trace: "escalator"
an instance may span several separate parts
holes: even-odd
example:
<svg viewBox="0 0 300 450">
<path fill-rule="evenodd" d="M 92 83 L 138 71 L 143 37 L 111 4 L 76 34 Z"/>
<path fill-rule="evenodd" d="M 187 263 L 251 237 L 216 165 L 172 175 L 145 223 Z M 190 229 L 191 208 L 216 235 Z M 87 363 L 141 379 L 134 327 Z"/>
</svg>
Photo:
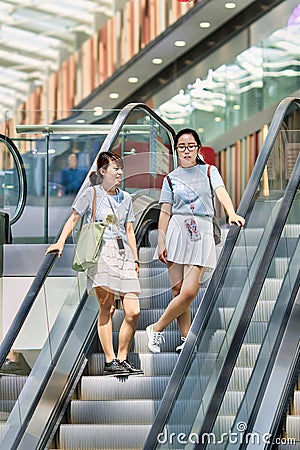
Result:
<svg viewBox="0 0 300 450">
<path fill-rule="evenodd" d="M 148 191 L 135 193 L 138 206 L 137 236 L 140 243 L 139 256 L 141 263 L 141 316 L 131 351 L 132 361 L 144 370 L 146 376 L 130 377 L 124 383 L 100 376 L 104 361 L 96 335 L 97 301 L 85 294 L 84 277 L 70 278 L 70 288 L 62 290 L 65 300 L 53 327 L 49 327 L 46 341 L 33 366 L 29 377 L 0 377 L 1 405 L 1 446 L 6 449 L 107 449 L 202 448 L 195 442 L 196 437 L 212 431 L 218 421 L 218 412 L 226 422 L 225 429 L 234 425 L 235 415 L 221 407 L 228 386 L 233 387 L 234 404 L 237 410 L 242 400 L 241 388 L 236 396 L 236 382 L 245 387 L 257 355 L 272 309 L 279 295 L 290 266 L 297 267 L 296 244 L 299 235 L 298 224 L 296 186 L 299 167 L 295 163 L 297 159 L 289 149 L 297 148 L 297 133 L 286 130 L 285 119 L 299 104 L 298 99 L 285 99 L 278 108 L 242 201 L 238 212 L 246 217 L 247 225 L 243 231 L 233 227 L 229 232 L 218 265 L 208 286 L 203 286 L 193 306 L 195 318 L 182 354 L 178 357 L 174 352 L 180 336 L 173 323 L 166 331 L 166 342 L 162 353 L 153 355 L 148 353 L 145 326 L 154 321 L 165 307 L 171 296 L 165 267 L 152 259 L 155 243 L 154 225 L 157 218 L 157 202 L 152 198 L 147 202 Z M 71 243 L 58 269 L 54 254 L 46 258 L 10 330 L 0 348 L 0 366 L 17 340 L 26 340 L 20 332 L 25 334 L 38 324 L 30 322 L 30 313 L 41 291 L 46 317 L 48 288 L 58 278 L 64 282 L 73 247 Z M 129 112 L 129 106 L 119 117 L 104 143 L 101 150 L 111 150 Z M 160 126 L 164 126 L 148 108 L 139 105 Z M 116 330 L 123 314 L 120 308 L 114 318 Z M 265 305 L 255 310 L 259 292 Z M 294 287 L 288 297 L 292 303 L 296 295 Z M 287 241 L 288 254 L 284 253 L 282 238 Z M 192 437 L 191 442 L 183 443 L 183 435 Z M 281 162 L 286 160 L 290 161 L 288 168 Z M 210 448 L 220 448 L 213 443 L 209 443 Z M 232 372 L 237 380 L 229 381 Z M 272 258 L 279 248 L 276 262 Z M 280 218 L 282 230 L 277 225 Z M 264 269 L 264 261 L 270 261 Z"/>
<path fill-rule="evenodd" d="M 299 318 L 299 236 L 300 232 L 299 199 L 300 160 L 299 155 L 299 131 L 287 130 L 285 118 L 289 110 L 299 107 L 299 102 L 292 99 L 287 99 L 279 105 L 239 208 L 239 213 L 245 216 L 247 224 L 244 230 L 230 230 L 222 255 L 193 323 L 185 346 L 176 366 L 145 444 L 144 449 L 177 449 L 278 448 L 280 441 L 299 446 L 299 418 L 288 416 L 280 438 L 280 428 L 299 369 L 299 328 L 295 328 L 295 320 Z M 289 411 L 300 411 L 296 401 Z"/>
</svg>

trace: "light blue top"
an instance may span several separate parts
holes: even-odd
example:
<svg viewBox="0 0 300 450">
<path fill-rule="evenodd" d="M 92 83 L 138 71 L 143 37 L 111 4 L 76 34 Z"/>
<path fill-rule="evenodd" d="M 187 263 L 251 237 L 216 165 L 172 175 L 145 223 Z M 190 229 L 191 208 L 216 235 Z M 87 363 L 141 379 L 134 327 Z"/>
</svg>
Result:
<svg viewBox="0 0 300 450">
<path fill-rule="evenodd" d="M 168 203 L 172 204 L 172 214 L 187 215 L 194 214 L 196 216 L 213 217 L 214 215 L 209 179 L 207 175 L 208 165 L 200 165 L 198 164 L 188 168 L 177 167 L 174 171 L 170 172 L 169 177 L 171 181 L 173 192 L 170 187 L 167 178 L 165 177 L 162 188 L 159 203 Z M 213 190 L 224 185 L 222 178 L 218 170 L 215 166 L 211 166 L 210 171 L 210 176 Z M 190 208 L 191 202 L 194 206 L 193 214 Z"/>
<path fill-rule="evenodd" d="M 133 211 L 131 196 L 125 191 L 118 189 L 118 195 L 108 195 L 100 185 L 96 185 L 96 220 L 106 222 L 106 217 L 110 214 L 114 214 L 118 220 L 118 224 L 108 224 L 103 235 L 103 239 L 111 239 L 121 235 L 125 242 L 128 242 L 125 227 L 125 223 L 130 222 L 134 222 L 135 218 Z M 86 222 L 92 222 L 92 204 L 94 192 L 93 187 L 89 186 L 83 191 L 77 200 L 73 203 L 72 208 L 78 212 L 81 216 L 86 215 Z"/>
</svg>

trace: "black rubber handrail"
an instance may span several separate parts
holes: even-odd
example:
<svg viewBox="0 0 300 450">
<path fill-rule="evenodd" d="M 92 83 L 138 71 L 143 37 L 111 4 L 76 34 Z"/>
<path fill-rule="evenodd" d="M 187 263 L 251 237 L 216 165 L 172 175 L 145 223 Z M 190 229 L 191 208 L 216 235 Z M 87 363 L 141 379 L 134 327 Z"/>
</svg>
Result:
<svg viewBox="0 0 300 450">
<path fill-rule="evenodd" d="M 164 427 L 167 421 L 177 397 L 185 377 L 191 361 L 196 343 L 202 336 L 209 318 L 212 312 L 214 305 L 213 301 L 227 267 L 240 231 L 240 227 L 230 227 L 222 253 L 202 301 L 198 309 L 191 327 L 189 334 L 166 389 L 159 409 L 157 413 L 144 445 L 144 450 L 154 450 L 157 446 L 157 437 Z M 252 206 L 254 198 L 267 162 L 277 137 L 288 111 L 293 107 L 300 109 L 300 99 L 295 97 L 288 97 L 280 102 L 275 112 L 267 135 L 258 157 L 237 211 L 236 212 L 247 219 L 248 213 Z"/>
<path fill-rule="evenodd" d="M 20 153 L 18 149 L 12 140 L 7 136 L 0 134 L 0 141 L 6 145 L 10 152 L 16 165 L 19 182 L 20 187 L 18 195 L 18 199 L 16 209 L 12 218 L 10 218 L 10 223 L 11 225 L 17 222 L 21 216 L 24 210 L 26 202 L 27 196 L 27 182 L 26 173 L 23 160 Z"/>
<path fill-rule="evenodd" d="M 36 276 L 28 291 L 9 329 L 0 346 L 0 367 L 2 366 L 18 335 L 47 277 L 57 257 L 57 254 L 51 254 L 44 258 Z M 132 103 L 125 106 L 119 113 L 106 137 L 98 154 L 95 159 L 91 171 L 96 165 L 97 157 L 101 152 L 110 150 L 114 144 L 120 130 L 130 114 L 136 109 L 141 109 L 148 113 L 148 115 L 152 117 L 163 127 L 169 132 L 174 140 L 175 134 L 174 130 L 150 108 L 146 105 L 142 103 Z M 89 183 L 89 177 L 87 176 L 82 186 L 76 196 L 76 200 L 80 193 Z M 57 236 L 59 236 L 64 224 L 62 224 Z M 95 125 L 95 130 L 97 129 L 97 125 Z"/>
</svg>

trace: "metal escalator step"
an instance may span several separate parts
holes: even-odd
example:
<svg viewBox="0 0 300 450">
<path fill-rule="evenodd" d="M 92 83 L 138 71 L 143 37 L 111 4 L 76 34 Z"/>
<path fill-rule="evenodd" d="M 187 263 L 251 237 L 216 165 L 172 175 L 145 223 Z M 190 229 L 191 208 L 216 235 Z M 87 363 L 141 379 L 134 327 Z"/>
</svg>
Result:
<svg viewBox="0 0 300 450">
<path fill-rule="evenodd" d="M 16 402 L 16 400 L 1 400 L 0 403 L 0 422 L 5 421 L 7 420 Z"/>
<path fill-rule="evenodd" d="M 300 224 L 286 224 L 284 227 L 283 237 L 285 237 L 298 238 L 300 234 Z"/>
<path fill-rule="evenodd" d="M 266 301 L 259 301 L 256 306 L 253 316 L 252 320 L 257 321 L 264 321 L 268 322 L 272 314 L 275 303 L 275 301 L 270 301 L 264 300 Z"/>
<path fill-rule="evenodd" d="M 261 345 L 259 344 L 250 343 L 246 344 L 244 343 L 241 348 L 236 364 L 237 367 L 253 367 L 256 361 Z"/>
<path fill-rule="evenodd" d="M 235 418 L 235 414 L 233 415 L 219 415 L 216 420 L 214 427 L 214 432 L 217 437 L 222 435 L 224 433 L 228 433 L 229 429 L 230 430 Z"/>
<path fill-rule="evenodd" d="M 244 340 L 245 344 L 252 343 L 258 344 L 262 342 L 263 340 L 268 326 L 268 322 L 260 322 L 256 321 L 255 323 L 254 321 L 250 323 L 247 333 Z"/>
<path fill-rule="evenodd" d="M 297 391 L 294 391 L 293 406 L 294 408 L 293 413 L 300 416 L 300 392 L 299 390 L 295 390 Z"/>
<path fill-rule="evenodd" d="M 222 344 L 226 336 L 226 331 L 220 329 L 215 331 L 210 341 L 209 348 L 209 352 L 216 353 L 220 350 Z"/>
<path fill-rule="evenodd" d="M 271 301 L 275 301 L 277 300 L 278 294 L 282 284 L 282 279 L 272 278 L 266 278 L 261 292 L 260 295 L 260 300 L 265 301 L 263 300 Z"/>
<path fill-rule="evenodd" d="M 129 450 L 141 450 L 151 425 L 114 425 L 107 424 L 103 425 L 60 425 L 60 446 L 61 450 Z"/>
<path fill-rule="evenodd" d="M 276 257 L 275 260 L 275 274 L 276 278 L 280 278 L 283 279 L 286 273 L 289 264 L 290 258 Z"/>
<path fill-rule="evenodd" d="M 138 425 L 138 424 L 143 425 L 152 423 L 160 405 L 160 400 L 137 400 L 132 399 L 128 400 L 101 400 L 85 401 L 75 400 L 71 402 L 70 414 L 72 424 L 103 424 L 112 425 L 116 424 L 125 425 L 133 424 Z"/>
<path fill-rule="evenodd" d="M 164 311 L 164 309 L 142 309 L 138 321 L 137 328 L 140 330 L 145 330 L 148 325 L 157 321 Z M 113 317 L 113 330 L 118 331 L 124 318 L 124 314 L 123 310 L 116 310 Z M 177 330 L 178 328 L 177 323 L 178 322 L 174 321 L 165 329 L 170 330 Z M 197 311 L 197 302 L 195 301 L 191 308 L 192 319 Z"/>
<path fill-rule="evenodd" d="M 220 410 L 219 414 L 222 416 L 226 416 L 235 415 L 239 407 L 241 402 L 244 395 L 244 392 L 236 390 L 234 391 L 229 391 L 227 390 L 224 396 Z"/>
<path fill-rule="evenodd" d="M 148 353 L 130 353 L 129 358 L 132 363 L 137 367 L 143 369 L 145 376 L 167 376 L 171 374 L 179 355 L 173 352 L 171 353 L 160 353 L 156 354 Z M 99 375 L 103 373 L 104 363 L 104 353 L 95 353 L 90 356 L 88 363 L 88 373 L 91 375 Z"/>
<path fill-rule="evenodd" d="M 221 328 L 226 329 L 227 329 L 235 309 L 236 308 L 228 307 L 222 307 L 218 308 L 219 311 Z"/>
<path fill-rule="evenodd" d="M 245 267 L 249 267 L 253 259 L 257 249 L 257 248 L 256 244 L 255 246 L 246 246 L 248 247 L 240 246 L 234 247 L 231 258 L 231 266 L 234 267 L 244 266 Z"/>
<path fill-rule="evenodd" d="M 232 374 L 228 387 L 228 391 L 245 391 L 252 373 L 252 367 L 235 367 Z"/>
<path fill-rule="evenodd" d="M 250 228 L 248 227 L 243 229 L 241 233 L 238 241 L 238 245 L 247 245 L 247 247 L 256 246 L 257 246 L 260 241 L 263 234 L 264 230 L 263 228 Z"/>
<path fill-rule="evenodd" d="M 300 441 L 300 415 L 287 415 L 286 418 L 286 433 L 287 437 L 291 438 L 295 438 L 296 441 Z"/>
<path fill-rule="evenodd" d="M 179 330 L 170 331 L 166 330 L 164 333 L 165 341 L 161 345 L 161 352 L 165 353 L 166 352 L 175 352 L 176 346 L 178 346 L 181 341 L 180 334 Z M 146 331 L 142 330 L 137 330 L 134 337 L 133 342 L 131 346 L 131 352 L 138 353 L 149 353 L 148 345 L 148 340 L 147 336 Z M 114 348 L 117 348 L 118 338 L 118 333 L 113 331 L 113 340 Z"/>
<path fill-rule="evenodd" d="M 18 397 L 28 377 L 26 376 L 8 376 L 4 375 L 0 377 L 0 398 L 3 400 L 16 400 Z"/>
<path fill-rule="evenodd" d="M 169 380 L 169 376 L 160 377 L 134 376 L 130 376 L 121 380 L 121 379 L 114 377 L 92 376 L 83 376 L 81 379 L 81 384 L 80 391 L 82 400 L 134 400 L 139 400 L 146 399 L 161 400 L 168 382 Z"/>
</svg>

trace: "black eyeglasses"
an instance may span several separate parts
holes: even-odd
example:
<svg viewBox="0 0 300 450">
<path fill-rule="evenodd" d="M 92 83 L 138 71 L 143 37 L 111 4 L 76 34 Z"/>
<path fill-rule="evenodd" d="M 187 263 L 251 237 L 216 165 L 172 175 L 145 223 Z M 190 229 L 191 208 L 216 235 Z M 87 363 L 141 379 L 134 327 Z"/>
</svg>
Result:
<svg viewBox="0 0 300 450">
<path fill-rule="evenodd" d="M 175 148 L 179 151 L 185 151 L 185 149 L 188 149 L 190 151 L 195 151 L 193 150 L 198 149 L 199 145 L 197 144 L 188 144 L 187 146 L 183 144 L 180 144 Z"/>
</svg>

